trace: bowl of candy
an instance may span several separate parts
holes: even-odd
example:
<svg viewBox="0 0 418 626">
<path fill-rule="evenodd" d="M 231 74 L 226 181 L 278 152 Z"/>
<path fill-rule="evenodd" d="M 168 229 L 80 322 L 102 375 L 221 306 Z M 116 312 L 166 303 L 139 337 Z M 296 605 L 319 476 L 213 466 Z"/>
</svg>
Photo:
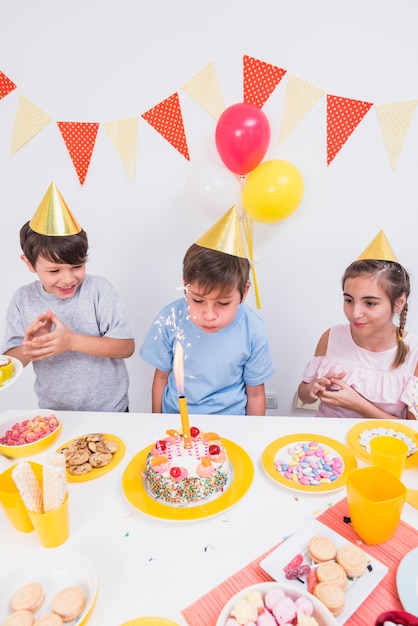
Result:
<svg viewBox="0 0 418 626">
<path fill-rule="evenodd" d="M 17 458 L 28 457 L 46 450 L 56 439 L 62 428 L 62 420 L 58 414 L 53 410 L 41 409 L 31 411 L 25 410 L 12 410 L 4 412 L 0 416 L 0 453 L 11 458 Z"/>
<path fill-rule="evenodd" d="M 298 589 L 291 585 L 275 582 L 266 582 L 253 585 L 242 590 L 232 597 L 224 607 L 217 620 L 216 626 L 233 626 L 245 624 L 251 625 L 256 624 L 262 626 L 273 626 L 283 624 L 295 626 L 337 626 L 338 622 L 332 614 L 321 601 L 304 589 Z"/>
</svg>

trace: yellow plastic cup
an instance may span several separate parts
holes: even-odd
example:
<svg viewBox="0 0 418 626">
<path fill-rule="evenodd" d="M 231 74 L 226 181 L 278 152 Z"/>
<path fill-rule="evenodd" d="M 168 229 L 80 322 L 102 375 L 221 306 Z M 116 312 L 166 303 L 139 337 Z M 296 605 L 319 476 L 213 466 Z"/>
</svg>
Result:
<svg viewBox="0 0 418 626">
<path fill-rule="evenodd" d="M 12 472 L 15 466 L 15 464 L 0 474 L 0 504 L 10 522 L 15 529 L 22 532 L 30 532 L 35 529 L 31 521 L 27 510 L 21 497 L 17 487 L 12 477 Z M 37 463 L 29 461 L 37 479 L 41 482 L 42 470 L 42 466 Z"/>
<path fill-rule="evenodd" d="M 69 521 L 68 492 L 65 499 L 61 505 L 55 509 L 45 513 L 36 513 L 29 511 L 29 517 L 37 533 L 42 546 L 48 548 L 54 548 L 64 543 L 69 537 Z"/>
<path fill-rule="evenodd" d="M 385 468 L 395 476 L 400 479 L 402 475 L 405 466 L 405 462 L 408 454 L 408 445 L 402 440 L 393 436 L 376 436 L 370 440 L 370 452 L 372 464 Z"/>
<path fill-rule="evenodd" d="M 406 497 L 406 486 L 387 469 L 374 465 L 353 470 L 347 474 L 347 503 L 353 529 L 365 543 L 370 545 L 384 543 L 392 538 L 399 523 Z"/>
</svg>

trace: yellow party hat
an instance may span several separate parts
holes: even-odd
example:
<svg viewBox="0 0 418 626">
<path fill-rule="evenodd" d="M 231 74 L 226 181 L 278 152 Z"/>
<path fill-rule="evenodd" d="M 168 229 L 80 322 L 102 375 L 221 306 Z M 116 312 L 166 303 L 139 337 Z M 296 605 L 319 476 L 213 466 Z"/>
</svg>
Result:
<svg viewBox="0 0 418 626">
<path fill-rule="evenodd" d="M 235 204 L 229 211 L 204 234 L 195 242 L 197 245 L 235 256 L 244 258 L 248 258 L 245 249 L 244 241 L 242 236 L 239 216 Z"/>
<path fill-rule="evenodd" d="M 33 217 L 29 224 L 30 228 L 37 233 L 48 236 L 64 236 L 73 235 L 79 233 L 82 229 L 68 207 L 61 194 L 53 182 L 52 182 L 47 191 Z"/>
<path fill-rule="evenodd" d="M 358 258 L 358 260 L 370 259 L 379 260 L 384 260 L 392 262 L 398 262 L 396 256 L 389 243 L 382 229 L 372 241 L 369 245 Z"/>
</svg>

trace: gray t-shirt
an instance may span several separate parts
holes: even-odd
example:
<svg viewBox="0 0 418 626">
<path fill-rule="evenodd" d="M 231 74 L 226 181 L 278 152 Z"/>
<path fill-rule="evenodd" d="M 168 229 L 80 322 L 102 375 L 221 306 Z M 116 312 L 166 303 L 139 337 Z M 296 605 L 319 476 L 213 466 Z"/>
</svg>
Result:
<svg viewBox="0 0 418 626">
<path fill-rule="evenodd" d="M 26 327 L 35 320 L 39 314 L 45 313 L 48 308 L 72 331 L 88 336 L 106 336 L 111 338 L 128 339 L 133 337 L 127 319 L 125 311 L 117 293 L 108 280 L 99 276 L 86 275 L 85 279 L 73 297 L 69 299 L 61 299 L 55 295 L 46 293 L 38 280 L 18 289 L 10 302 L 6 316 L 6 330 L 1 354 L 22 344 Z M 120 412 L 128 409 L 128 397 L 129 377 L 124 359 L 96 357 L 77 352 L 65 352 L 58 355 L 33 363 L 36 378 L 34 387 L 38 400 L 38 407 L 59 410 Z"/>
</svg>

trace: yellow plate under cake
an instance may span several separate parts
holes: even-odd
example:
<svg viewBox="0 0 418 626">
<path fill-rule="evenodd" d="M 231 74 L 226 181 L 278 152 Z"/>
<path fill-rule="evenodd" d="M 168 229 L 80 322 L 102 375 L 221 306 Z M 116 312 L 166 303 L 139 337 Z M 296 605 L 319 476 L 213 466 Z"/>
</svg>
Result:
<svg viewBox="0 0 418 626">
<path fill-rule="evenodd" d="M 226 510 L 238 502 L 245 494 L 251 485 L 254 475 L 254 467 L 252 461 L 247 452 L 236 444 L 226 439 L 221 438 L 227 451 L 229 460 L 233 468 L 234 476 L 231 483 L 223 494 L 209 502 L 188 507 L 177 507 L 158 502 L 148 494 L 144 486 L 142 477 L 145 467 L 146 459 L 153 445 L 148 446 L 137 454 L 130 462 L 125 469 L 122 480 L 123 492 L 130 503 L 139 511 L 153 517 L 168 520 L 180 521 L 201 519 L 215 515 Z"/>
<path fill-rule="evenodd" d="M 126 449 L 124 442 L 119 438 L 114 435 L 103 433 L 99 433 L 104 436 L 106 440 L 118 443 L 118 450 L 113 454 L 113 458 L 106 466 L 94 468 L 88 473 L 80 475 L 76 475 L 70 474 L 67 470 L 67 482 L 84 482 L 96 479 L 106 474 L 114 469 L 124 457 Z M 86 435 L 81 435 L 60 446 L 57 452 L 59 452 L 73 441 L 87 436 L 89 433 L 84 434 Z"/>
</svg>

